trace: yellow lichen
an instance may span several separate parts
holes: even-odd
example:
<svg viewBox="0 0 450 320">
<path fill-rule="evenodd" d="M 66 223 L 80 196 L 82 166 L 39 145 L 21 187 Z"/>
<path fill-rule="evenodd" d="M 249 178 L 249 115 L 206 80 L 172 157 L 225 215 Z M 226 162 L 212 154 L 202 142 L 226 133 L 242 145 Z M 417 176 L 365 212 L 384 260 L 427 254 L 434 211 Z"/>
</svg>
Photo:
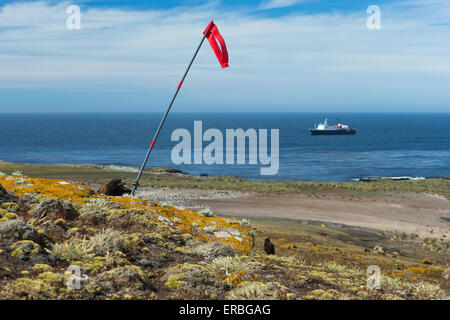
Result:
<svg viewBox="0 0 450 320">
<path fill-rule="evenodd" d="M 178 232 L 190 234 L 202 240 L 209 241 L 220 241 L 230 245 L 244 253 L 249 252 L 253 245 L 253 240 L 249 226 L 236 219 L 227 219 L 220 217 L 206 217 L 196 212 L 186 209 L 180 209 L 170 206 L 166 206 L 137 197 L 115 197 L 97 194 L 86 186 L 76 183 L 62 180 L 52 179 L 33 178 L 20 176 L 5 175 L 0 177 L 0 182 L 4 188 L 14 193 L 17 197 L 21 198 L 29 196 L 33 194 L 38 194 L 42 197 L 58 198 L 64 200 L 68 200 L 80 206 L 89 202 L 99 203 L 103 206 L 109 202 L 115 202 L 120 204 L 125 208 L 122 210 L 110 210 L 110 216 L 117 214 L 125 214 L 132 210 L 141 212 L 139 220 L 145 223 L 152 224 L 156 222 L 166 224 L 173 228 L 176 228 Z M 100 229 L 94 229 L 90 232 L 96 233 Z"/>
<path fill-rule="evenodd" d="M 280 244 L 279 247 L 285 249 L 290 249 L 294 248 L 294 245 L 291 243 L 287 243 L 283 244 Z"/>
</svg>

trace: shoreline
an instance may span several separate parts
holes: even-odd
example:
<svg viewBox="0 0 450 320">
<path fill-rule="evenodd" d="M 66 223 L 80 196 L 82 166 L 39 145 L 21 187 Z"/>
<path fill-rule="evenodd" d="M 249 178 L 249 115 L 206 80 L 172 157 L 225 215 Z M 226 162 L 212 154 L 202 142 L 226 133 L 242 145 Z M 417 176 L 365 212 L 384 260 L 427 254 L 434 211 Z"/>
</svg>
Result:
<svg viewBox="0 0 450 320">
<path fill-rule="evenodd" d="M 379 180 L 406 181 L 411 180 L 439 179 L 450 180 L 450 176 L 390 176 L 372 176 L 352 177 L 345 181 L 331 180 L 314 180 L 292 179 L 256 179 L 239 176 L 226 176 L 239 179 L 244 179 L 252 181 L 284 182 L 331 182 L 335 183 L 358 182 L 373 182 Z M 87 168 L 116 171 L 119 172 L 138 173 L 139 171 L 139 167 L 135 166 L 111 164 L 71 163 L 23 163 L 6 161 L 0 159 L 0 163 L 15 165 L 46 166 L 55 166 L 79 168 Z M 223 175 L 210 175 L 205 173 L 201 174 L 192 174 L 188 172 L 169 167 L 156 167 L 152 168 L 147 168 L 143 171 L 148 173 L 175 174 L 193 177 L 226 177 Z"/>
<path fill-rule="evenodd" d="M 443 177 L 433 177 L 422 179 L 407 179 L 403 177 L 391 178 L 369 178 L 361 181 L 343 182 L 296 180 L 254 180 L 230 176 L 213 176 L 191 175 L 175 169 L 167 168 L 153 168 L 144 170 L 140 183 L 140 187 L 174 188 L 208 190 L 226 190 L 272 194 L 310 194 L 308 195 L 341 193 L 358 194 L 401 193 L 424 193 L 442 196 L 450 200 L 450 179 Z M 62 164 L 50 165 L 41 165 L 13 163 L 0 160 L 0 172 L 9 173 L 18 170 L 31 177 L 50 178 L 62 178 L 84 183 L 104 183 L 113 178 L 121 178 L 129 185 L 133 185 L 137 172 L 129 170 L 118 170 L 116 165 L 101 166 L 97 165 L 66 165 Z"/>
<path fill-rule="evenodd" d="M 137 194 L 150 200 L 192 209 L 211 207 L 218 215 L 251 218 L 278 218 L 296 220 L 313 220 L 384 231 L 399 232 L 417 235 L 421 238 L 431 237 L 444 239 L 450 236 L 450 180 L 438 178 L 411 180 L 400 179 L 396 180 L 384 179 L 356 182 L 267 181 L 252 180 L 224 176 L 218 177 L 189 176 L 177 170 L 156 168 L 145 171 Z M 42 178 L 57 178 L 82 183 L 95 190 L 112 178 L 122 178 L 130 186 L 134 180 L 136 172 L 117 171 L 115 166 L 98 167 L 97 165 L 36 165 L 12 163 L 0 161 L 0 172 L 22 171 L 24 175 Z"/>
</svg>

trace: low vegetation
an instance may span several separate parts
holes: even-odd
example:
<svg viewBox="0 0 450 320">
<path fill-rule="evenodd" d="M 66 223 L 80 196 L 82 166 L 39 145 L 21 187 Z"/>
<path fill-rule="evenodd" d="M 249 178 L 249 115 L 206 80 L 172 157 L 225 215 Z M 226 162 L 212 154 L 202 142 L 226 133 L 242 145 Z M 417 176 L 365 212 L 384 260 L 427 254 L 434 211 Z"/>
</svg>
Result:
<svg viewBox="0 0 450 320">
<path fill-rule="evenodd" d="M 400 240 L 390 235 L 382 235 L 311 222 L 254 219 L 245 221 L 215 216 L 209 211 L 202 214 L 159 204 L 136 197 L 111 197 L 100 195 L 83 185 L 60 179 L 54 180 L 28 177 L 26 168 L 15 168 L 24 172 L 20 176 L 4 174 L 0 179 L 0 299 L 287 299 L 442 299 L 449 296 L 448 248 L 444 243 L 404 236 Z M 380 287 L 374 289 L 367 285 L 369 276 L 366 268 L 371 265 L 376 265 L 381 269 Z M 275 246 L 275 255 L 264 254 L 263 241 L 269 235 Z M 383 250 L 374 250 L 375 245 Z"/>
</svg>

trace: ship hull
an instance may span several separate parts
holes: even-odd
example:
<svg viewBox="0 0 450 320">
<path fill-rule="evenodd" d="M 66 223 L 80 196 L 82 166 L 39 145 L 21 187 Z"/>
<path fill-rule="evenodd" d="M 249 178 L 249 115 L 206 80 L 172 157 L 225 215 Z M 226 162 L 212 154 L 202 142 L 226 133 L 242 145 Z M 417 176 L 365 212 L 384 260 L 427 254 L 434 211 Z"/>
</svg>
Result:
<svg viewBox="0 0 450 320">
<path fill-rule="evenodd" d="M 310 131 L 312 135 L 354 135 L 356 132 L 357 131 L 353 129 L 343 130 L 323 130 L 311 129 Z"/>
</svg>

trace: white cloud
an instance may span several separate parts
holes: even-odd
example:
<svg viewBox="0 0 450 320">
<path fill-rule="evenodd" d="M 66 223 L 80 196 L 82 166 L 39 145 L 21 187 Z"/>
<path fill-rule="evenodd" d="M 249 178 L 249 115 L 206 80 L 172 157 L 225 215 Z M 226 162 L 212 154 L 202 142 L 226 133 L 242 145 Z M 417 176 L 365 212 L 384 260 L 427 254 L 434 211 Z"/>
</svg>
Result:
<svg viewBox="0 0 450 320">
<path fill-rule="evenodd" d="M 265 1 L 260 5 L 260 9 L 272 9 L 276 8 L 289 7 L 299 3 L 303 1 L 304 0 L 267 0 L 269 1 Z"/>
<path fill-rule="evenodd" d="M 443 111 L 450 96 L 447 86 L 450 82 L 449 3 L 416 1 L 381 7 L 382 30 L 372 31 L 366 29 L 366 8 L 361 8 L 361 13 L 304 15 L 298 14 L 275 18 L 252 16 L 243 11 L 221 12 L 220 8 L 209 5 L 192 8 L 186 7 L 167 10 L 138 11 L 118 9 L 82 9 L 81 30 L 66 30 L 67 3 L 52 5 L 41 2 L 30 2 L 4 5 L 0 12 L 0 89 L 41 90 L 64 93 L 68 100 L 85 97 L 80 108 L 105 110 L 101 103 L 89 105 L 89 95 L 96 95 L 103 104 L 115 110 L 125 102 L 132 111 L 161 111 L 170 97 L 198 43 L 206 24 L 213 17 L 226 41 L 230 56 L 230 68 L 222 70 L 206 41 L 183 87 L 178 103 L 190 108 L 175 110 L 187 110 L 274 111 L 350 110 L 407 110 L 411 108 Z M 17 108 L 27 108 L 19 93 L 16 100 L 7 101 Z M 54 108 L 65 100 L 51 100 L 46 97 L 49 108 Z M 0 102 L 0 109 L 11 107 Z"/>
</svg>

